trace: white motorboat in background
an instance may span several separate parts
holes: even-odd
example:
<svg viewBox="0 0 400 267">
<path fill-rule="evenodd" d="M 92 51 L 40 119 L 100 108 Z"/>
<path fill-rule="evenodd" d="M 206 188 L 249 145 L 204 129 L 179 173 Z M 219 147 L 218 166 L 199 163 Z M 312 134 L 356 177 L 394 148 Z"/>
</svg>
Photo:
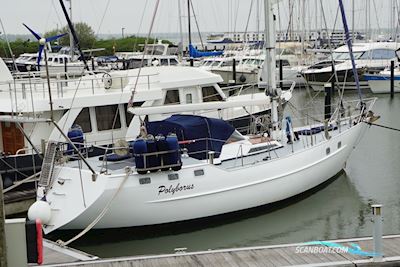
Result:
<svg viewBox="0 0 400 267">
<path fill-rule="evenodd" d="M 333 56 L 334 63 L 330 60 L 322 61 L 315 64 L 302 71 L 303 76 L 307 82 L 315 91 L 320 91 L 324 90 L 324 84 L 335 81 L 336 83 L 333 73 L 332 65 L 333 63 L 339 81 L 338 88 L 352 89 L 356 89 L 349 52 L 347 46 L 341 46 L 333 51 L 332 58 Z M 356 62 L 357 71 L 360 78 L 360 85 L 362 89 L 369 89 L 368 81 L 363 78 L 363 74 L 373 73 L 377 73 L 385 69 L 393 59 L 397 62 L 396 50 L 400 48 L 400 44 L 393 42 L 372 42 L 370 43 L 355 43 L 353 46 L 354 55 Z"/>
<path fill-rule="evenodd" d="M 373 93 L 378 94 L 390 93 L 391 87 L 391 71 L 386 69 L 386 70 L 380 72 L 376 74 L 365 74 L 363 78 L 367 81 L 370 88 Z M 394 71 L 394 92 L 399 94 L 400 90 L 400 71 L 397 67 Z"/>
</svg>

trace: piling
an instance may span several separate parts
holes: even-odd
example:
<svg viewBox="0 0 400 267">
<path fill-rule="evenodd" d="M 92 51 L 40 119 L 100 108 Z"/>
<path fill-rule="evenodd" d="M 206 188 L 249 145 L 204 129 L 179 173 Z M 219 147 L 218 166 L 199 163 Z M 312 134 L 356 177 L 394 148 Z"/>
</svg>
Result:
<svg viewBox="0 0 400 267">
<path fill-rule="evenodd" d="M 67 61 L 68 60 L 64 59 L 64 77 L 66 81 L 68 79 L 67 70 L 68 70 L 67 67 Z M 67 87 L 67 84 L 66 85 Z"/>
<path fill-rule="evenodd" d="M 236 59 L 234 58 L 232 62 L 232 79 L 234 82 L 235 84 L 236 82 Z"/>
<path fill-rule="evenodd" d="M 331 116 L 332 113 L 331 108 L 331 103 L 332 91 L 332 87 L 330 83 L 328 83 L 324 85 L 325 93 L 325 105 L 324 103 L 325 108 L 324 111 L 325 109 L 324 115 L 325 113 L 325 120 L 329 120 Z"/>
<path fill-rule="evenodd" d="M 390 93 L 392 99 L 394 96 L 394 64 L 395 64 L 393 60 L 391 61 L 390 72 Z"/>
<path fill-rule="evenodd" d="M 281 60 L 279 60 L 279 81 L 280 79 L 279 87 L 282 88 L 283 88 L 283 61 Z"/>
<path fill-rule="evenodd" d="M 1 177 L 0 179 L 0 256 L 0 266 L 1 266 L 7 267 L 7 255 L 6 251 L 7 249 L 6 245 L 5 228 L 5 220 L 4 203 L 3 184 Z"/>
<path fill-rule="evenodd" d="M 371 205 L 372 209 L 373 218 L 374 224 L 373 238 L 374 248 L 374 254 L 375 254 L 373 258 L 374 262 L 382 262 L 383 260 L 382 238 L 382 209 L 383 205 L 377 204 L 373 205 Z"/>
<path fill-rule="evenodd" d="M 95 69 L 95 66 L 94 57 L 91 57 L 91 59 L 92 71 L 96 70 Z"/>
</svg>

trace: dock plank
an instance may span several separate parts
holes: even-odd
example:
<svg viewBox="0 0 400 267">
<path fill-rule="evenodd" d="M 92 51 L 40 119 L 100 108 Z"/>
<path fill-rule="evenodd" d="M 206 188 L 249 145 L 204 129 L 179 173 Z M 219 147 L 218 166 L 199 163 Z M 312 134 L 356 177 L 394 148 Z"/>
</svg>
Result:
<svg viewBox="0 0 400 267">
<path fill-rule="evenodd" d="M 149 267 L 196 266 L 205 267 L 211 266 L 220 267 L 224 266 L 243 267 L 286 266 L 339 266 L 343 267 L 352 266 L 379 266 L 370 258 L 345 252 L 341 253 L 336 252 L 326 253 L 296 253 L 296 247 L 304 244 L 286 244 L 288 245 L 267 246 L 244 248 L 214 250 L 197 252 L 189 252 L 174 254 L 147 256 L 129 257 L 106 259 L 99 259 L 90 261 L 82 259 L 73 258 L 73 262 L 66 263 L 63 261 L 44 266 L 60 266 L 103 267 Z M 400 265 L 400 235 L 387 237 L 383 238 L 383 250 L 387 261 L 385 266 L 395 266 Z M 357 239 L 334 240 L 330 242 L 340 243 L 345 246 L 349 246 L 354 243 L 360 246 L 363 251 L 373 251 L 373 242 L 372 238 L 361 238 Z M 69 260 L 71 256 L 67 254 L 63 260 Z"/>
</svg>

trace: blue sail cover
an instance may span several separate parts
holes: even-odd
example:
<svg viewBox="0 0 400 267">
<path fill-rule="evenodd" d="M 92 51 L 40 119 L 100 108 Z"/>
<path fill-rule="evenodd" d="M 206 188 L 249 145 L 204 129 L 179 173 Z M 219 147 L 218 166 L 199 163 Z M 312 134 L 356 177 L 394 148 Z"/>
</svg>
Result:
<svg viewBox="0 0 400 267">
<path fill-rule="evenodd" d="M 164 120 L 152 122 L 148 122 L 146 126 L 148 133 L 155 136 L 159 134 L 166 136 L 171 133 L 175 133 L 177 136 L 179 141 L 188 141 L 186 142 L 181 142 L 181 148 L 187 148 L 191 157 L 198 159 L 207 159 L 207 151 L 215 151 L 215 158 L 219 157 L 223 145 L 229 138 L 235 130 L 232 126 L 223 120 L 192 115 L 174 115 Z"/>
<path fill-rule="evenodd" d="M 223 51 L 205 52 L 198 51 L 192 44 L 189 44 L 189 54 L 191 58 L 209 57 L 212 56 L 219 56 L 223 54 Z"/>
</svg>

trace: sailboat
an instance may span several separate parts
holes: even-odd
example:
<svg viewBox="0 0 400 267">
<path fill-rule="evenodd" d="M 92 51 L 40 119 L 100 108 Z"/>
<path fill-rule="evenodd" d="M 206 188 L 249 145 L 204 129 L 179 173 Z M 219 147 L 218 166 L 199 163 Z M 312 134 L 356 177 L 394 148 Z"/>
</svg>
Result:
<svg viewBox="0 0 400 267">
<path fill-rule="evenodd" d="M 339 109 L 327 120 L 318 125 L 295 128 L 291 118 L 280 119 L 277 112 L 280 92 L 275 83 L 274 24 L 271 1 L 265 0 L 266 36 L 266 57 L 260 86 L 264 86 L 272 99 L 272 119 L 258 135 L 243 135 L 223 120 L 188 114 L 198 109 L 222 109 L 236 104 L 227 102 L 193 105 L 176 105 L 152 107 L 132 107 L 128 110 L 137 117 L 144 118 L 150 114 L 171 113 L 172 117 L 157 121 L 142 120 L 141 136 L 132 142 L 129 147 L 121 147 L 114 153 L 101 158 L 83 158 L 79 152 L 84 148 L 82 144 L 49 142 L 46 152 L 36 200 L 27 213 L 30 219 L 42 219 L 45 234 L 61 229 L 85 229 L 82 233 L 91 228 L 114 228 L 153 225 L 204 218 L 238 211 L 273 203 L 302 193 L 330 179 L 342 169 L 361 135 L 369 127 L 366 123 L 374 118 L 371 109 L 376 99 L 363 99 L 362 104 L 358 101 L 342 103 L 346 110 Z M 121 159 L 116 156 L 121 154 L 122 149 L 127 156 Z M 65 151 L 67 146 L 74 149 L 72 154 Z"/>
</svg>

